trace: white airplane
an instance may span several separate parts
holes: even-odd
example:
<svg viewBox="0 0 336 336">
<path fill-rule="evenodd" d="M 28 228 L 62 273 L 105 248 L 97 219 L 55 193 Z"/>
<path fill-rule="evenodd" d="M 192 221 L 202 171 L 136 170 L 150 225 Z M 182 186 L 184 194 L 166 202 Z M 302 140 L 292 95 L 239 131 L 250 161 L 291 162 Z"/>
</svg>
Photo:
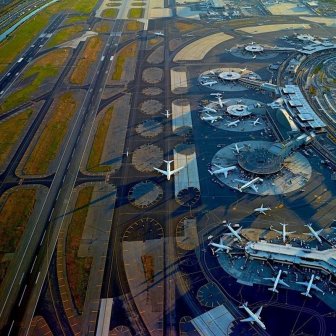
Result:
<svg viewBox="0 0 336 336">
<path fill-rule="evenodd" d="M 220 119 L 222 119 L 222 116 L 213 116 L 207 113 L 204 114 L 207 116 L 202 116 L 201 119 L 207 121 L 211 121 L 209 122 L 213 123 L 219 120 Z"/>
<path fill-rule="evenodd" d="M 258 214 L 262 214 L 266 215 L 266 211 L 270 211 L 272 209 L 269 207 L 263 207 L 263 203 L 260 207 L 254 209 L 254 212 L 258 212 Z"/>
<path fill-rule="evenodd" d="M 168 108 L 167 110 L 166 108 L 165 113 L 161 113 L 166 116 L 166 117 L 168 120 L 171 115 L 171 112 L 170 114 Z"/>
<path fill-rule="evenodd" d="M 260 316 L 263 306 L 262 306 L 258 309 L 256 313 L 253 313 L 247 306 L 247 302 L 246 302 L 241 306 L 238 308 L 244 308 L 247 313 L 248 313 L 250 317 L 240 320 L 242 322 L 250 322 L 253 324 L 254 322 L 258 324 L 262 329 L 266 330 L 266 327 L 262 321 L 261 322 Z"/>
<path fill-rule="evenodd" d="M 260 124 L 262 123 L 258 120 L 261 118 L 257 118 L 256 120 L 250 122 L 254 125 L 252 126 L 257 126 L 255 125 Z"/>
<path fill-rule="evenodd" d="M 165 36 L 163 32 L 154 32 L 154 35 L 159 36 Z"/>
<path fill-rule="evenodd" d="M 324 294 L 324 293 L 318 286 L 313 283 L 315 276 L 316 275 L 312 274 L 310 279 L 309 282 L 296 282 L 296 283 L 307 287 L 306 291 L 301 293 L 303 295 L 310 298 L 313 296 L 310 294 L 310 290 L 313 289 L 314 289 Z"/>
<path fill-rule="evenodd" d="M 212 164 L 219 169 L 212 171 L 213 170 L 208 170 L 211 175 L 224 174 L 224 177 L 227 178 L 228 174 L 228 172 L 233 170 L 236 169 L 236 166 L 222 167 L 216 164 Z"/>
<path fill-rule="evenodd" d="M 202 86 L 203 85 L 211 87 L 219 82 L 215 81 L 209 81 L 207 82 L 202 82 Z"/>
<path fill-rule="evenodd" d="M 226 126 L 231 127 L 237 127 L 239 122 L 240 122 L 239 118 L 238 120 L 233 121 L 226 124 Z"/>
<path fill-rule="evenodd" d="M 170 180 L 170 177 L 178 172 L 184 168 L 184 166 L 182 167 L 180 167 L 174 170 L 171 170 L 171 164 L 173 161 L 174 160 L 168 161 L 164 160 L 164 161 L 167 165 L 167 170 L 163 170 L 153 167 L 155 170 L 161 173 L 167 177 L 167 180 Z"/>
<path fill-rule="evenodd" d="M 239 241 L 242 241 L 242 239 L 240 235 L 239 234 L 242 229 L 242 227 L 241 227 L 236 230 L 233 229 L 230 222 L 226 225 L 227 227 L 230 231 L 230 233 L 225 233 L 223 234 L 228 236 L 232 236 L 236 237 Z"/>
<path fill-rule="evenodd" d="M 276 277 L 268 278 L 262 278 L 265 280 L 270 280 L 274 282 L 274 283 L 273 287 L 267 289 L 273 292 L 278 293 L 277 286 L 279 284 L 284 285 L 282 286 L 290 287 L 285 281 L 281 279 L 282 270 L 279 270 L 279 271 Z"/>
<path fill-rule="evenodd" d="M 286 226 L 288 226 L 288 224 L 286 224 L 280 223 L 281 227 L 282 225 L 282 229 L 281 231 L 279 230 L 273 229 L 272 225 L 270 228 L 270 229 L 275 232 L 281 235 L 282 235 L 282 239 L 285 244 L 286 240 L 286 237 L 291 234 L 293 234 L 297 231 L 292 231 L 290 232 L 286 231 Z"/>
<path fill-rule="evenodd" d="M 222 95 L 219 93 L 213 93 L 215 94 L 210 94 L 217 97 L 217 101 L 219 102 L 217 102 L 220 107 L 223 108 L 224 104 L 223 100 L 222 99 Z"/>
<path fill-rule="evenodd" d="M 217 113 L 217 110 L 213 108 L 205 106 L 204 108 L 203 106 L 203 111 Z"/>
<path fill-rule="evenodd" d="M 243 180 L 237 179 L 233 180 L 236 182 L 242 183 L 244 184 L 240 187 L 237 187 L 237 191 L 238 189 L 241 193 L 244 189 L 248 188 L 250 188 L 252 189 L 256 192 L 258 192 L 258 187 L 254 184 L 260 181 L 260 182 L 264 182 L 262 181 L 264 180 L 259 177 L 257 177 L 250 181 Z"/>
<path fill-rule="evenodd" d="M 232 150 L 238 154 L 240 153 L 240 149 L 241 150 L 245 147 L 241 146 L 243 147 L 239 147 L 236 143 L 233 148 L 231 147 Z"/>
<path fill-rule="evenodd" d="M 306 235 L 310 235 L 308 236 L 315 237 L 318 241 L 318 242 L 322 244 L 322 241 L 319 235 L 323 230 L 324 229 L 321 229 L 317 231 L 314 230 L 311 223 L 304 226 L 306 226 L 311 231 L 308 233 L 303 233 Z"/>
<path fill-rule="evenodd" d="M 232 248 L 228 246 L 223 244 L 222 242 L 222 238 L 220 238 L 220 242 L 219 243 L 215 243 L 211 241 L 209 244 L 210 246 L 218 248 L 215 251 L 215 253 L 222 252 L 225 250 L 225 252 L 229 252 Z"/>
</svg>

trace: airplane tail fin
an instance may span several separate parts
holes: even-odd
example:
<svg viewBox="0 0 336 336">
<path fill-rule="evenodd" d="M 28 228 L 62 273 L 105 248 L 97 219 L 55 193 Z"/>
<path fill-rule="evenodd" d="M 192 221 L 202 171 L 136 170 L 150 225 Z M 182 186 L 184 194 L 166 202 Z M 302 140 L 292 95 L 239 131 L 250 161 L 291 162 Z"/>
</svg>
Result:
<svg viewBox="0 0 336 336">
<path fill-rule="evenodd" d="M 304 292 L 301 292 L 300 294 L 307 297 L 312 298 L 312 295 L 308 293 Z"/>
<path fill-rule="evenodd" d="M 166 163 L 169 164 L 173 162 L 175 160 L 162 160 Z"/>
<path fill-rule="evenodd" d="M 279 292 L 277 289 L 273 289 L 273 287 L 269 288 L 268 289 L 268 290 L 276 293 L 280 293 Z"/>
<path fill-rule="evenodd" d="M 212 175 L 215 174 L 210 170 L 207 171 Z"/>
</svg>

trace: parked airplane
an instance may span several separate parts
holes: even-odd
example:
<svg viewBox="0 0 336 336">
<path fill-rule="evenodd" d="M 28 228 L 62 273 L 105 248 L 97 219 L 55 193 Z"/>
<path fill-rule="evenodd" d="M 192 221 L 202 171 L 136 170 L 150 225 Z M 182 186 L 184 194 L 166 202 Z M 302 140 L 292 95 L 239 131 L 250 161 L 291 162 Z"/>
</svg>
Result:
<svg viewBox="0 0 336 336">
<path fill-rule="evenodd" d="M 269 207 L 263 207 L 263 203 L 259 208 L 255 208 L 254 211 L 254 212 L 258 212 L 258 214 L 262 214 L 266 215 L 266 211 L 270 211 L 272 209 Z"/>
<path fill-rule="evenodd" d="M 310 298 L 313 296 L 310 294 L 310 290 L 313 289 L 314 289 L 324 294 L 324 293 L 318 286 L 313 283 L 315 276 L 316 275 L 312 274 L 310 279 L 309 282 L 296 282 L 296 283 L 307 287 L 306 291 L 301 293 L 303 295 Z"/>
<path fill-rule="evenodd" d="M 261 118 L 257 118 L 256 120 L 250 122 L 254 125 L 252 126 L 257 126 L 255 125 L 260 124 L 262 123 L 258 120 Z"/>
<path fill-rule="evenodd" d="M 286 224 L 280 223 L 281 227 L 282 225 L 282 229 L 281 231 L 279 230 L 273 229 L 273 226 L 270 227 L 271 230 L 274 231 L 279 234 L 282 235 L 283 242 L 285 243 L 286 241 L 286 237 L 291 234 L 293 234 L 297 231 L 292 231 L 290 232 L 286 231 L 286 226 L 288 226 L 288 224 Z"/>
<path fill-rule="evenodd" d="M 274 282 L 274 283 L 273 287 L 267 289 L 269 290 L 273 292 L 274 292 L 278 293 L 277 286 L 279 283 L 283 285 L 283 286 L 290 287 L 285 281 L 281 279 L 282 270 L 279 270 L 279 271 L 276 277 L 268 278 L 262 278 L 265 280 L 270 280 Z"/>
<path fill-rule="evenodd" d="M 154 35 L 159 36 L 165 36 L 163 32 L 154 32 Z"/>
<path fill-rule="evenodd" d="M 236 166 L 222 167 L 216 164 L 212 164 L 219 169 L 215 170 L 208 170 L 211 175 L 216 174 L 214 175 L 223 174 L 226 179 L 228 175 L 228 172 L 236 169 Z"/>
<path fill-rule="evenodd" d="M 223 244 L 222 242 L 222 238 L 220 238 L 220 242 L 219 243 L 215 243 L 211 241 L 209 244 L 209 245 L 218 248 L 215 251 L 215 253 L 221 252 L 226 251 L 224 252 L 229 252 L 232 248 L 228 246 Z"/>
<path fill-rule="evenodd" d="M 168 118 L 172 115 L 171 114 L 167 108 L 165 111 L 165 113 L 161 113 L 166 116 L 167 119 L 170 119 Z"/>
<path fill-rule="evenodd" d="M 231 127 L 237 127 L 239 122 L 240 122 L 239 118 L 238 120 L 233 121 L 226 124 L 226 126 Z"/>
<path fill-rule="evenodd" d="M 239 241 L 242 241 L 242 239 L 240 235 L 239 234 L 242 229 L 242 227 L 241 227 L 236 230 L 233 229 L 230 222 L 226 225 L 227 227 L 230 231 L 230 233 L 224 233 L 224 235 L 232 236 L 236 237 Z"/>
<path fill-rule="evenodd" d="M 220 107 L 223 108 L 224 104 L 223 100 L 222 99 L 222 95 L 219 93 L 213 93 L 215 94 L 210 94 L 217 97 L 217 101 Z"/>
<path fill-rule="evenodd" d="M 219 82 L 215 81 L 209 81 L 207 82 L 202 82 L 202 86 L 203 85 L 211 87 Z"/>
<path fill-rule="evenodd" d="M 205 106 L 204 108 L 203 106 L 203 111 L 217 113 L 217 110 L 213 108 Z"/>
<path fill-rule="evenodd" d="M 167 177 L 167 180 L 170 180 L 170 177 L 175 174 L 177 173 L 184 168 L 184 166 L 182 167 L 176 168 L 178 169 L 171 170 L 171 164 L 173 161 L 174 160 L 168 161 L 164 160 L 164 161 L 167 165 L 167 170 L 162 170 L 158 168 L 153 167 L 154 169 Z"/>
<path fill-rule="evenodd" d="M 248 313 L 250 317 L 240 320 L 242 322 L 250 322 L 253 324 L 254 322 L 258 324 L 262 329 L 266 330 L 266 327 L 262 321 L 261 322 L 260 316 L 263 306 L 262 306 L 258 309 L 256 313 L 253 313 L 247 306 L 247 302 L 246 302 L 241 306 L 238 308 L 244 308 L 247 313 Z"/>
<path fill-rule="evenodd" d="M 209 122 L 213 123 L 219 120 L 220 119 L 222 119 L 222 116 L 213 116 L 207 113 L 204 114 L 207 116 L 202 116 L 201 118 L 202 120 L 211 121 Z"/>
<path fill-rule="evenodd" d="M 317 231 L 314 230 L 311 223 L 310 223 L 306 225 L 305 225 L 310 231 L 310 233 L 305 233 L 303 234 L 308 235 L 315 238 L 322 244 L 322 241 L 319 235 L 323 230 L 324 229 L 321 229 Z"/>
<path fill-rule="evenodd" d="M 233 180 L 236 182 L 242 183 L 244 184 L 240 187 L 237 187 L 237 191 L 238 189 L 241 193 L 244 189 L 248 188 L 250 188 L 252 189 L 256 192 L 258 192 L 258 187 L 254 184 L 260 181 L 260 182 L 264 182 L 262 181 L 264 180 L 259 177 L 257 177 L 250 181 L 243 180 L 237 179 Z"/>
<path fill-rule="evenodd" d="M 240 153 L 240 149 L 241 150 L 245 147 L 241 146 L 243 147 L 239 147 L 236 143 L 233 148 L 231 147 L 232 150 L 238 154 Z"/>
</svg>

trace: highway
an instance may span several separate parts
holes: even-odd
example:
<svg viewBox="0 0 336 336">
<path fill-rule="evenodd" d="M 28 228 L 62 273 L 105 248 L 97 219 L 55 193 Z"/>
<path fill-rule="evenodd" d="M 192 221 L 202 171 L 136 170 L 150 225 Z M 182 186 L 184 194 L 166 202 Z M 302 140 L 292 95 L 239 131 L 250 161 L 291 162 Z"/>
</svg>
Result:
<svg viewBox="0 0 336 336">
<path fill-rule="evenodd" d="M 32 319 L 57 240 L 60 228 L 66 213 L 69 199 L 77 179 L 79 167 L 88 141 L 88 136 L 92 129 L 93 122 L 99 107 L 103 90 L 107 79 L 107 74 L 111 66 L 110 58 L 114 55 L 118 45 L 120 37 L 112 33 L 122 31 L 123 21 L 116 21 L 102 53 L 106 57 L 101 61 L 97 61 L 95 73 L 80 110 L 77 114 L 62 154 L 49 190 L 39 214 L 32 233 L 25 248 L 23 256 L 19 263 L 5 297 L 0 308 L 1 322 L 1 331 L 7 334 L 17 334 L 20 329 L 20 334 L 25 335 Z"/>
</svg>

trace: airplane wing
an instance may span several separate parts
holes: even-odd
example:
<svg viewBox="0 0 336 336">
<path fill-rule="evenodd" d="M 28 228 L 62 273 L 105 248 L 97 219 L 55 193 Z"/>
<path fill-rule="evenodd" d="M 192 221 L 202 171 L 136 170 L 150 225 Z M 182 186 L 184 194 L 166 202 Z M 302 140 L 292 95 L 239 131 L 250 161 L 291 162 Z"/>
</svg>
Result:
<svg viewBox="0 0 336 336">
<path fill-rule="evenodd" d="M 313 284 L 312 283 L 311 288 L 316 290 L 322 293 L 324 292 L 317 286 L 318 285 Z"/>
<path fill-rule="evenodd" d="M 297 232 L 295 231 L 290 231 L 285 233 L 289 234 L 293 234 Z"/>
<path fill-rule="evenodd" d="M 153 167 L 155 170 L 161 173 L 162 173 L 162 174 L 167 176 L 168 175 L 167 171 L 166 171 Z"/>
<path fill-rule="evenodd" d="M 253 322 L 256 320 L 252 317 L 250 317 L 240 320 L 242 322 Z"/>
<path fill-rule="evenodd" d="M 249 182 L 248 181 L 237 179 L 235 179 L 235 181 L 241 183 L 245 184 Z"/>
<path fill-rule="evenodd" d="M 262 278 L 265 280 L 269 280 L 275 282 L 276 279 L 273 277 L 271 278 Z"/>
<path fill-rule="evenodd" d="M 315 231 L 318 236 L 323 230 L 324 229 L 319 229 L 321 230 Z"/>
<path fill-rule="evenodd" d="M 309 284 L 308 282 L 296 282 L 296 284 L 302 285 L 307 287 Z"/>
<path fill-rule="evenodd" d="M 220 169 L 224 168 L 214 163 L 213 165 Z"/>
<path fill-rule="evenodd" d="M 277 229 L 273 229 L 271 230 L 279 234 L 282 234 L 282 231 L 276 230 Z"/>
<path fill-rule="evenodd" d="M 183 166 L 181 167 L 180 167 L 171 171 L 171 174 L 175 174 L 184 168 L 186 167 Z"/>
<path fill-rule="evenodd" d="M 259 318 L 260 315 L 263 308 L 263 306 L 262 306 L 257 310 L 258 311 L 254 314 Z"/>
<path fill-rule="evenodd" d="M 282 285 L 287 287 L 291 287 L 283 280 L 281 279 L 280 278 L 278 282 Z"/>
</svg>

